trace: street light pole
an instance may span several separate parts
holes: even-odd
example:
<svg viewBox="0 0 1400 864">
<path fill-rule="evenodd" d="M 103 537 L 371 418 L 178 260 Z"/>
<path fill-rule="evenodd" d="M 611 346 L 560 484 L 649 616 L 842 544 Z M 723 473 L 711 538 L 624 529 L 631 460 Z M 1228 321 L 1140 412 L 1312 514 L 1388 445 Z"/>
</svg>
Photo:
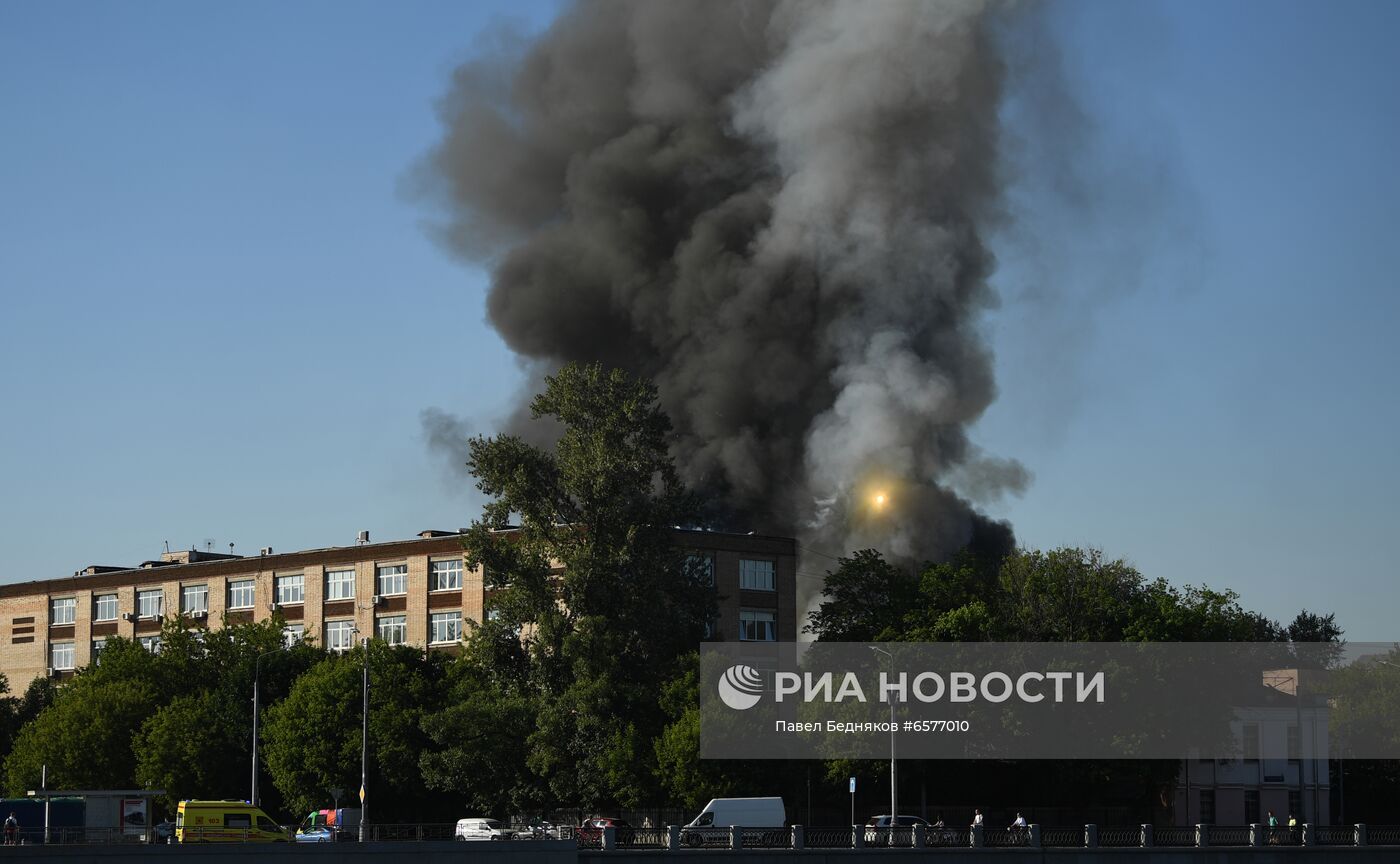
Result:
<svg viewBox="0 0 1400 864">
<path fill-rule="evenodd" d="M 896 720 L 894 695 L 885 689 L 884 695 L 888 698 L 890 705 L 890 794 L 891 840 L 893 844 L 894 830 L 898 823 L 897 788 L 897 772 L 895 726 Z M 893 675 L 893 657 L 891 653 L 876 646 L 869 646 L 872 650 L 889 658 L 891 678 Z"/>
<path fill-rule="evenodd" d="M 360 793 L 361 809 L 359 831 L 359 841 L 364 843 L 366 839 L 367 809 L 367 775 L 369 712 L 370 708 L 369 697 L 370 678 L 369 671 L 369 638 L 365 637 L 362 641 L 364 656 L 363 668 L 362 745 L 362 773 Z"/>
<path fill-rule="evenodd" d="M 255 659 L 255 674 L 253 698 L 253 709 L 251 787 L 250 802 L 255 807 L 260 806 L 259 785 L 259 725 L 260 703 L 260 664 L 262 659 L 283 649 L 278 648 L 261 654 Z"/>
</svg>

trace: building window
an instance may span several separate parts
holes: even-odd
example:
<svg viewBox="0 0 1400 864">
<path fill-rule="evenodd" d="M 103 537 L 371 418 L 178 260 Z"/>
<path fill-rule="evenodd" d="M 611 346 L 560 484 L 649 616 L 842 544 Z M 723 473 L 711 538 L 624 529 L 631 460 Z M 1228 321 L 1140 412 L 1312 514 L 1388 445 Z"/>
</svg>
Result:
<svg viewBox="0 0 1400 864">
<path fill-rule="evenodd" d="M 159 618 L 163 616 L 163 589 L 154 589 L 142 590 L 137 592 L 137 608 L 138 616 L 142 618 Z"/>
<path fill-rule="evenodd" d="M 354 624 L 352 620 L 328 621 L 325 626 L 326 646 L 330 651 L 342 652 L 350 650 L 354 644 Z"/>
<path fill-rule="evenodd" d="M 100 663 L 100 655 L 105 646 L 107 639 L 104 637 L 91 640 L 91 655 L 93 664 L 96 665 Z"/>
<path fill-rule="evenodd" d="M 1260 792 L 1256 789 L 1244 790 L 1245 816 L 1245 824 L 1256 824 L 1260 822 Z"/>
<path fill-rule="evenodd" d="M 253 579 L 233 581 L 228 584 L 228 609 L 252 609 L 255 603 L 255 583 Z"/>
<path fill-rule="evenodd" d="M 275 584 L 275 602 L 280 605 L 299 604 L 304 603 L 304 578 L 302 574 L 276 576 Z"/>
<path fill-rule="evenodd" d="M 76 606 L 76 598 L 60 598 L 51 600 L 51 608 L 50 625 L 58 625 L 73 624 L 75 620 Z"/>
<path fill-rule="evenodd" d="M 773 611 L 763 610 L 742 609 L 740 613 L 740 639 L 744 641 L 776 641 L 776 615 Z"/>
<path fill-rule="evenodd" d="M 714 556 L 709 553 L 693 553 L 686 556 L 687 573 L 694 579 L 697 584 L 708 586 L 714 586 Z"/>
<path fill-rule="evenodd" d="M 181 613 L 189 615 L 208 613 L 208 587 L 206 583 L 198 585 L 181 585 Z"/>
<path fill-rule="evenodd" d="M 1204 789 L 1199 791 L 1197 824 L 1213 825 L 1216 820 L 1216 810 L 1215 791 L 1211 789 Z"/>
<path fill-rule="evenodd" d="M 1260 732 L 1258 723 L 1246 723 L 1243 727 L 1243 739 L 1244 759 L 1248 762 L 1255 762 L 1259 761 L 1260 741 Z"/>
<path fill-rule="evenodd" d="M 109 621 L 116 620 L 118 613 L 118 598 L 116 594 L 102 594 L 94 597 L 94 621 Z"/>
<path fill-rule="evenodd" d="M 286 624 L 282 631 L 284 647 L 290 648 L 301 642 L 304 637 L 304 625 L 301 623 Z"/>
<path fill-rule="evenodd" d="M 407 568 L 405 564 L 396 564 L 394 565 L 383 565 L 376 567 L 376 594 L 383 596 L 406 594 L 406 578 Z"/>
<path fill-rule="evenodd" d="M 147 637 L 140 637 L 138 641 L 141 647 L 152 654 L 159 654 L 161 647 L 161 640 L 159 636 L 149 636 Z"/>
<path fill-rule="evenodd" d="M 55 670 L 74 670 L 75 656 L 73 642 L 51 643 L 50 650 L 50 666 Z"/>
<path fill-rule="evenodd" d="M 454 643 L 461 639 L 462 632 L 461 613 L 457 611 L 442 613 L 433 613 L 430 617 L 430 641 L 435 644 L 442 643 Z"/>
<path fill-rule="evenodd" d="M 760 560 L 740 559 L 740 585 L 741 589 L 775 591 L 774 570 L 774 562 L 769 560 Z"/>
<path fill-rule="evenodd" d="M 326 588 L 325 597 L 326 601 L 353 599 L 355 592 L 355 571 L 350 569 L 326 571 Z"/>
<path fill-rule="evenodd" d="M 431 562 L 430 590 L 436 591 L 455 590 L 460 590 L 462 586 L 462 578 L 463 562 L 459 558 L 449 560 L 435 560 Z"/>
<path fill-rule="evenodd" d="M 1290 724 L 1287 730 L 1287 747 L 1288 759 L 1295 762 L 1301 760 L 1300 749 L 1300 743 L 1299 726 Z"/>
<path fill-rule="evenodd" d="M 406 615 L 379 617 L 376 622 L 376 631 L 378 638 L 390 645 L 401 645 L 406 644 Z"/>
</svg>

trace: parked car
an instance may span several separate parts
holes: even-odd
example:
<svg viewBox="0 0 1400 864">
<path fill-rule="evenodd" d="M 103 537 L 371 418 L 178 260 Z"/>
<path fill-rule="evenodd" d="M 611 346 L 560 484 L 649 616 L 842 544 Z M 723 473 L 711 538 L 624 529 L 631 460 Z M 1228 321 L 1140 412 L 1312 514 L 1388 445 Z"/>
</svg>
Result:
<svg viewBox="0 0 1400 864">
<path fill-rule="evenodd" d="M 594 817 L 584 821 L 578 828 L 576 832 L 576 839 L 582 845 L 595 845 L 601 843 L 604 828 L 611 827 L 615 829 L 616 841 L 619 845 L 629 845 L 633 842 L 635 835 L 635 828 L 624 820 L 612 817 Z"/>
<path fill-rule="evenodd" d="M 361 810 L 357 808 L 347 808 L 333 809 L 327 808 L 310 813 L 297 828 L 294 836 L 297 843 L 345 842 L 358 840 Z"/>
<path fill-rule="evenodd" d="M 516 834 L 498 820 L 479 817 L 470 817 L 459 820 L 455 825 L 454 838 L 461 841 L 478 840 L 487 840 L 492 841 L 513 839 Z"/>
<path fill-rule="evenodd" d="M 930 823 L 926 820 L 912 815 L 899 815 L 896 823 L 888 814 L 871 817 L 865 824 L 865 846 L 912 846 L 913 838 L 913 825 L 924 825 L 927 833 Z"/>
<path fill-rule="evenodd" d="M 517 832 L 517 839 L 519 839 L 528 832 L 528 836 L 532 839 L 560 839 L 561 827 L 546 821 L 533 821 L 529 825 L 525 832 Z"/>
</svg>

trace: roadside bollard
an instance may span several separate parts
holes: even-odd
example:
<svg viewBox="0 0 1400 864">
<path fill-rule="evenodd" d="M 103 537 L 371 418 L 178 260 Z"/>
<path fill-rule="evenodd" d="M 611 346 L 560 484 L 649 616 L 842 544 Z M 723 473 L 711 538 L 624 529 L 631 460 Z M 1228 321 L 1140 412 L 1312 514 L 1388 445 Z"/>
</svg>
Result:
<svg viewBox="0 0 1400 864">
<path fill-rule="evenodd" d="M 1149 823 L 1145 823 L 1140 826 L 1140 846 L 1144 848 L 1151 848 L 1154 844 L 1153 824 Z"/>
<path fill-rule="evenodd" d="M 1209 826 L 1204 824 L 1197 824 L 1195 827 L 1195 839 L 1197 847 L 1209 847 Z"/>
<path fill-rule="evenodd" d="M 859 849 L 864 848 L 864 834 L 861 826 L 852 825 L 852 848 Z"/>
<path fill-rule="evenodd" d="M 743 829 L 739 826 L 731 826 L 730 843 L 730 849 L 737 850 L 743 848 Z"/>
<path fill-rule="evenodd" d="M 667 825 L 667 850 L 674 851 L 681 849 L 681 828 L 677 825 Z"/>
<path fill-rule="evenodd" d="M 913 826 L 912 837 L 912 848 L 925 848 L 927 844 L 926 831 L 926 826 L 922 823 L 917 823 Z"/>
<path fill-rule="evenodd" d="M 1249 826 L 1249 845 L 1252 847 L 1260 847 L 1264 845 L 1263 840 L 1263 826 L 1259 823 L 1251 823 Z"/>
<path fill-rule="evenodd" d="M 612 826 L 607 826 L 602 829 L 602 835 L 601 842 L 603 851 L 611 851 L 616 849 L 616 828 Z"/>
<path fill-rule="evenodd" d="M 1028 841 L 1031 848 L 1041 848 L 1041 827 L 1039 823 L 1033 823 L 1029 825 L 1029 834 Z"/>
<path fill-rule="evenodd" d="M 1310 823 L 1303 823 L 1301 830 L 1301 845 L 1307 846 L 1311 846 L 1315 845 L 1315 837 L 1314 826 Z"/>
<path fill-rule="evenodd" d="M 1096 824 L 1085 824 L 1085 848 L 1098 848 L 1099 844 L 1098 828 Z"/>
<path fill-rule="evenodd" d="M 1367 828 L 1366 824 L 1362 823 L 1357 823 L 1354 827 L 1354 845 L 1359 846 L 1368 846 Z"/>
<path fill-rule="evenodd" d="M 984 846 L 984 826 L 980 824 L 974 824 L 971 829 L 970 845 L 974 848 L 980 848 Z"/>
<path fill-rule="evenodd" d="M 804 826 L 800 825 L 792 825 L 791 842 L 791 848 L 794 850 L 801 850 L 805 849 L 805 831 Z"/>
</svg>

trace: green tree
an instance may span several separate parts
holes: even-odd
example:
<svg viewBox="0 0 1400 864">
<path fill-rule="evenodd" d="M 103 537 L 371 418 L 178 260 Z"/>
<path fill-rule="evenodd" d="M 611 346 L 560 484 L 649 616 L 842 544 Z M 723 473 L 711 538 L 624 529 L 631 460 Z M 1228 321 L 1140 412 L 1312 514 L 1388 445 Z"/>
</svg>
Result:
<svg viewBox="0 0 1400 864">
<path fill-rule="evenodd" d="M 887 641 L 900 639 L 907 614 L 919 604 L 920 584 L 910 573 L 885 561 L 880 553 L 871 548 L 838 559 L 838 567 L 828 572 L 823 589 L 824 602 L 809 617 L 810 622 L 805 629 L 827 641 Z"/>
<path fill-rule="evenodd" d="M 292 812 L 305 813 L 328 802 L 330 788 L 359 789 L 361 772 L 362 676 L 365 648 L 359 647 L 343 655 L 325 658 L 299 677 L 285 699 L 270 707 L 260 733 L 269 774 Z M 424 657 L 421 651 L 403 646 L 393 648 L 373 639 L 369 646 L 371 684 L 369 809 L 375 821 L 422 820 L 431 815 L 441 815 L 442 803 L 425 791 L 418 765 L 428 740 L 421 727 L 423 718 L 441 707 L 440 689 L 443 663 L 439 655 Z"/>
<path fill-rule="evenodd" d="M 42 766 L 47 765 L 50 788 L 130 788 L 135 774 L 135 757 L 130 743 L 143 722 L 159 706 L 160 697 L 147 681 L 86 679 L 80 677 L 63 687 L 53 704 L 22 728 L 5 763 L 6 785 L 11 795 L 23 795 L 26 789 L 38 788 Z"/>
<path fill-rule="evenodd" d="M 678 672 L 678 658 L 693 648 L 712 609 L 711 590 L 700 582 L 700 569 L 676 549 L 672 526 L 691 523 L 695 503 L 680 481 L 668 452 L 670 422 L 658 406 L 653 385 L 598 366 L 569 365 L 547 379 L 545 390 L 532 402 L 532 416 L 560 432 L 553 449 L 538 448 L 513 435 L 472 440 L 469 469 L 491 501 L 463 539 L 469 563 L 483 566 L 491 598 L 492 617 L 471 632 L 462 661 L 493 681 L 487 697 L 466 711 L 528 711 L 536 722 L 528 735 L 526 765 L 551 800 L 587 807 L 637 803 L 654 793 L 655 738 L 667 721 L 655 695 Z M 475 730 L 462 728 L 451 738 L 452 725 L 443 717 L 429 723 L 438 745 L 462 756 L 478 742 Z"/>
</svg>

